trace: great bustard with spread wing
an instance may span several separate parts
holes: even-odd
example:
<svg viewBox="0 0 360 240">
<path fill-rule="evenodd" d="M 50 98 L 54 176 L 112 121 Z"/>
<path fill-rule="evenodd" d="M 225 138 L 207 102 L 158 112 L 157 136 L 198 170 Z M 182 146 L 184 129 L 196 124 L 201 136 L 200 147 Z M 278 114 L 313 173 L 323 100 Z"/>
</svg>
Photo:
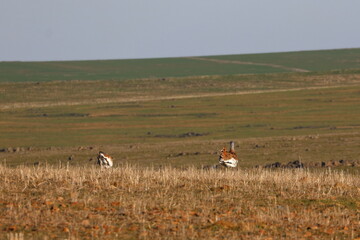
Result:
<svg viewBox="0 0 360 240">
<path fill-rule="evenodd" d="M 228 153 L 225 146 L 221 151 L 219 158 L 219 164 L 227 167 L 231 167 L 233 168 L 237 167 L 238 162 L 238 158 L 236 152 L 235 154 L 234 145 L 235 145 L 233 141 L 231 141 L 230 144 L 230 149 Z"/>
<path fill-rule="evenodd" d="M 104 153 L 105 152 L 100 151 L 97 157 L 98 161 L 96 162 L 102 167 L 107 168 L 111 168 L 113 165 L 113 161 L 112 157 Z"/>
</svg>

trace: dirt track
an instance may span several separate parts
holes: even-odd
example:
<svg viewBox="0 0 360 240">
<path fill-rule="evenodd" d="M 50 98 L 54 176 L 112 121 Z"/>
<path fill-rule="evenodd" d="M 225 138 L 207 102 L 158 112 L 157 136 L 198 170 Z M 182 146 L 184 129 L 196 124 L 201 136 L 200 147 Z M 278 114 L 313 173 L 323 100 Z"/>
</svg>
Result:
<svg viewBox="0 0 360 240">
<path fill-rule="evenodd" d="M 336 88 L 340 87 L 344 87 L 344 85 L 337 85 L 333 86 L 308 87 L 296 88 L 283 89 L 267 90 L 262 90 L 246 91 L 236 92 L 214 93 L 204 93 L 183 95 L 148 97 L 121 98 L 110 98 L 88 99 L 80 101 L 70 101 L 48 102 L 26 102 L 6 104 L 0 104 L 0 110 L 14 109 L 21 108 L 36 108 L 58 106 L 70 106 L 92 104 L 117 103 L 141 102 L 152 101 L 166 100 L 179 99 L 198 98 L 209 97 L 216 97 L 236 95 L 241 95 L 254 94 L 267 93 L 286 92 L 306 90 L 323 89 Z"/>
<path fill-rule="evenodd" d="M 309 72 L 309 71 L 305 69 L 288 67 L 280 65 L 267 63 L 259 63 L 243 61 L 237 61 L 225 60 L 206 58 L 196 57 L 192 57 L 188 59 L 190 59 L 203 61 L 207 61 L 224 64 L 231 64 L 248 65 L 265 66 L 270 67 L 287 70 L 294 72 Z"/>
</svg>

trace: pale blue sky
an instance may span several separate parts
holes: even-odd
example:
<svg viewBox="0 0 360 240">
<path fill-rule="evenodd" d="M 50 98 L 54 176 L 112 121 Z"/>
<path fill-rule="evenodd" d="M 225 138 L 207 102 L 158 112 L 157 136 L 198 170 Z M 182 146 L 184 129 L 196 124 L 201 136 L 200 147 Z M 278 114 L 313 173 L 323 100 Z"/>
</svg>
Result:
<svg viewBox="0 0 360 240">
<path fill-rule="evenodd" d="M 66 0 L 0 0 L 0 61 L 8 61 L 21 60 L 26 61 L 100 59 L 119 59 L 233 54 L 343 48 L 360 47 L 360 0 L 204 0 Z"/>
</svg>

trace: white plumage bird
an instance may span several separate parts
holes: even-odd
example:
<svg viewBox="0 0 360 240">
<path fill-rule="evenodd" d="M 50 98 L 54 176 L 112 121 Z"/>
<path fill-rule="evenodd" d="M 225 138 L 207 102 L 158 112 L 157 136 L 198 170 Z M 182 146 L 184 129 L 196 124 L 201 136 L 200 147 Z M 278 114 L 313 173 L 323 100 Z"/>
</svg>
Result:
<svg viewBox="0 0 360 240">
<path fill-rule="evenodd" d="M 113 161 L 112 157 L 108 155 L 101 151 L 100 151 L 97 157 L 98 161 L 97 163 L 102 167 L 107 168 L 111 168 L 113 165 Z"/>
</svg>

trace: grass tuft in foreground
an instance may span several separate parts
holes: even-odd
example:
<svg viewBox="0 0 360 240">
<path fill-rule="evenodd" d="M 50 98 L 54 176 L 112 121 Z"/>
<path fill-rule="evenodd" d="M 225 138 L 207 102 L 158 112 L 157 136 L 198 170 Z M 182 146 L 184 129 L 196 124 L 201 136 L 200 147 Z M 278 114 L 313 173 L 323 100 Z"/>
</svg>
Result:
<svg viewBox="0 0 360 240">
<path fill-rule="evenodd" d="M 349 239 L 360 236 L 359 210 L 360 202 L 360 179 L 357 175 L 341 172 L 324 171 L 320 172 L 311 172 L 304 170 L 287 170 L 273 171 L 258 169 L 254 170 L 213 170 L 207 171 L 194 168 L 183 169 L 167 168 L 156 169 L 150 168 L 140 168 L 129 165 L 107 170 L 90 167 L 24 167 L 10 168 L 0 165 L 0 217 L 1 237 L 19 237 L 39 239 L 61 237 L 72 239 L 112 239 L 116 238 L 127 239 L 197 239 L 201 238 L 216 239 L 222 238 L 231 239 L 278 239 L 283 238 L 298 239 L 303 237 Z"/>
</svg>

